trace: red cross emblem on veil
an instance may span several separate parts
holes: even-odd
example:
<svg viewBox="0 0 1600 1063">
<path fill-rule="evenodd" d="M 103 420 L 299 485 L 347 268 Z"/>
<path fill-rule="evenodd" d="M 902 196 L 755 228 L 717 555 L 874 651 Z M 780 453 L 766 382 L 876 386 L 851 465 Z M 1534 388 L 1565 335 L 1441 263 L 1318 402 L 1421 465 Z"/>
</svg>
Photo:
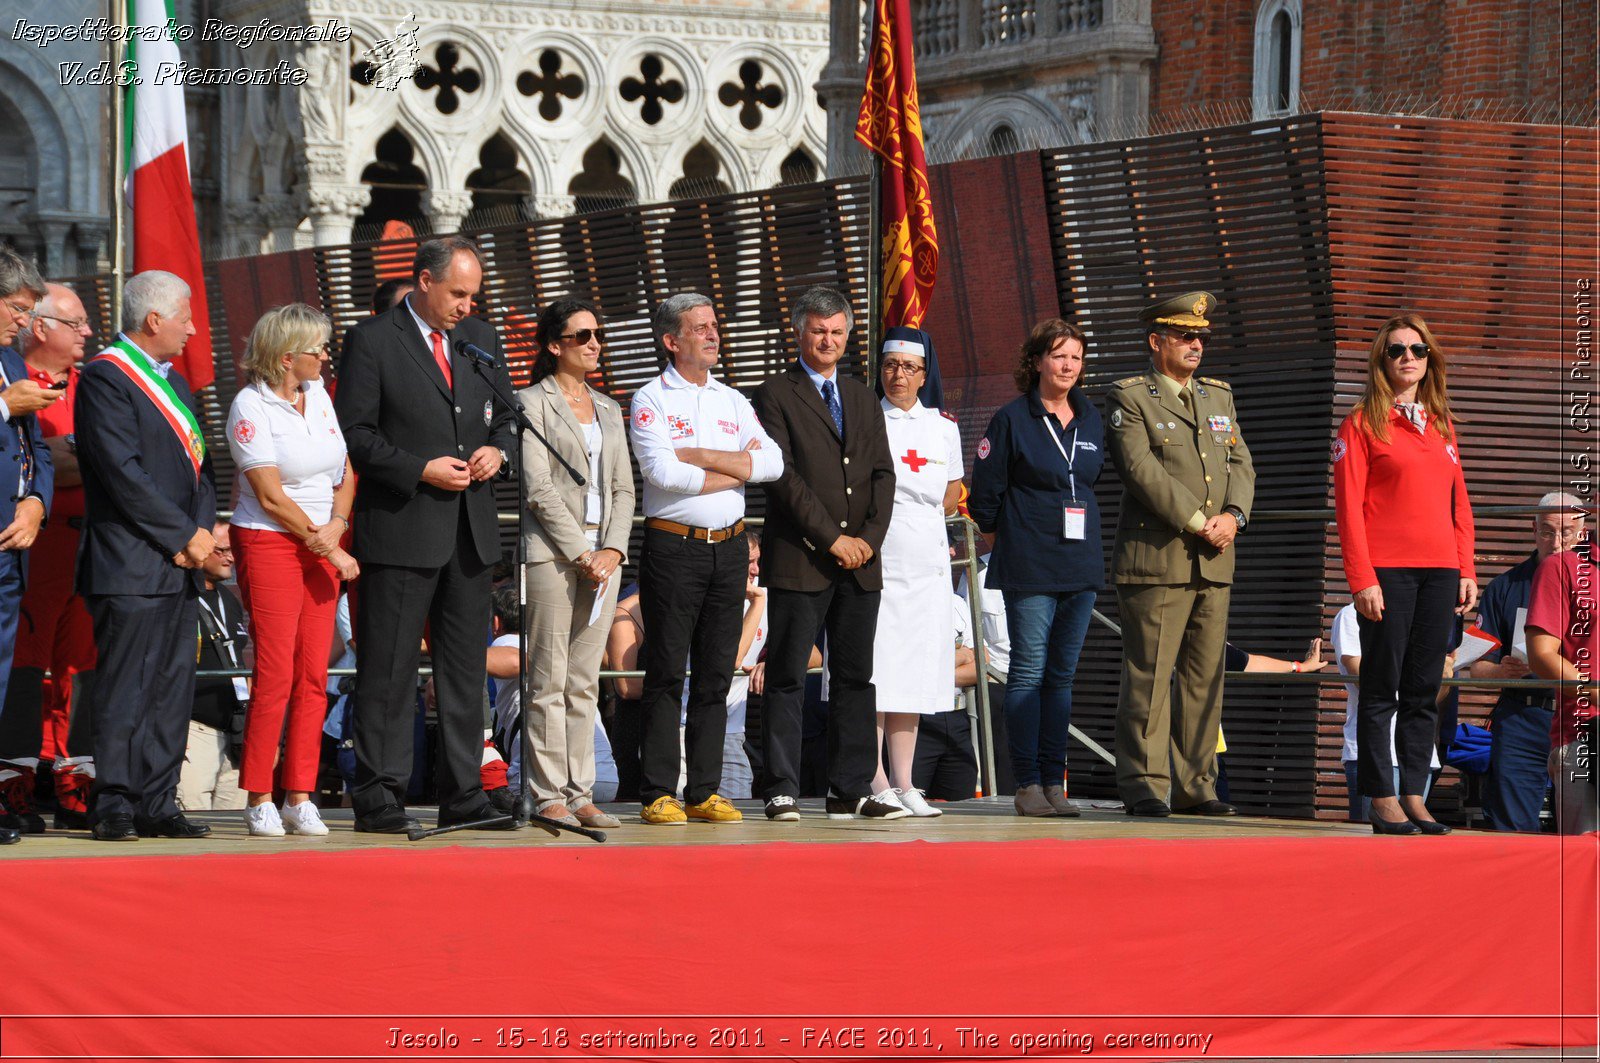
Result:
<svg viewBox="0 0 1600 1063">
<path fill-rule="evenodd" d="M 929 460 L 918 455 L 916 449 L 910 449 L 905 455 L 901 456 L 900 460 L 907 464 L 913 473 L 920 472 L 921 467 L 929 462 Z"/>
</svg>

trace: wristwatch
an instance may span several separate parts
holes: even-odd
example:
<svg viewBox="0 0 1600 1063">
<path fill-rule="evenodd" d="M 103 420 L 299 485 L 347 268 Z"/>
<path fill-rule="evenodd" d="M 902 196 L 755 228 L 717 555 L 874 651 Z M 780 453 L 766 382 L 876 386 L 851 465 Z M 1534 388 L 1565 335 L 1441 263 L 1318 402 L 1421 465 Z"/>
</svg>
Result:
<svg viewBox="0 0 1600 1063">
<path fill-rule="evenodd" d="M 77 454 L 77 446 L 75 433 L 66 433 L 63 437 L 64 442 L 70 453 Z"/>
<path fill-rule="evenodd" d="M 1226 506 L 1223 511 L 1234 517 L 1237 523 L 1238 532 L 1243 532 L 1248 525 L 1248 521 L 1244 515 L 1241 509 L 1235 506 Z"/>
</svg>

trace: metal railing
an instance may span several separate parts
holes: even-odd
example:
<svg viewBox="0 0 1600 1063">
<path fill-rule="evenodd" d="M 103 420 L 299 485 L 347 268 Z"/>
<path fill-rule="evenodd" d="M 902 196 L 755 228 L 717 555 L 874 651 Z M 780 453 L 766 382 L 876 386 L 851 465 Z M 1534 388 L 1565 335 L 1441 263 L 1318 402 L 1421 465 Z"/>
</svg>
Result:
<svg viewBox="0 0 1600 1063">
<path fill-rule="evenodd" d="M 992 794 L 997 776 L 995 737 L 993 731 L 988 682 L 991 676 L 984 631 L 979 579 L 978 531 L 972 519 L 957 514 L 946 518 L 946 525 L 960 528 L 965 554 L 952 559 L 952 568 L 964 570 L 967 577 L 969 621 L 977 682 L 964 693 L 969 717 L 975 718 L 977 741 L 976 754 L 983 792 Z M 1297 685 L 1347 684 L 1355 678 L 1336 672 L 1312 672 L 1306 673 L 1225 671 L 1226 682 L 1264 683 L 1269 682 Z M 1550 690 L 1584 685 L 1574 681 L 1561 682 L 1532 679 L 1483 679 L 1451 677 L 1441 680 L 1444 686 L 1461 688 Z M 1335 510 L 1326 508 L 1264 511 L 1252 515 L 1251 524 L 1334 519 Z M 1536 506 L 1475 506 L 1474 518 L 1574 512 L 1573 507 L 1544 507 Z M 1069 724 L 1069 735 L 1102 761 L 1114 766 L 1115 756 L 1074 724 Z M 198 669 L 197 678 L 249 677 L 253 672 L 247 669 Z M 644 678 L 644 671 L 604 669 L 597 673 L 600 679 Z M 1096 608 L 1090 617 L 1121 639 L 1121 627 Z M 356 669 L 329 668 L 329 676 L 355 676 Z M 497 516 L 501 524 L 516 524 L 517 514 L 501 512 Z M 764 527 L 764 517 L 746 517 L 747 526 Z M 1588 513 L 1600 509 L 1600 504 L 1590 503 L 1581 508 Z M 432 676 L 432 668 L 419 667 L 418 676 Z M 642 526 L 646 518 L 635 514 L 633 524 Z M 735 669 L 732 675 L 749 675 L 747 669 Z M 808 669 L 808 674 L 820 674 L 824 669 Z M 226 519 L 232 513 L 219 513 L 219 519 Z"/>
</svg>

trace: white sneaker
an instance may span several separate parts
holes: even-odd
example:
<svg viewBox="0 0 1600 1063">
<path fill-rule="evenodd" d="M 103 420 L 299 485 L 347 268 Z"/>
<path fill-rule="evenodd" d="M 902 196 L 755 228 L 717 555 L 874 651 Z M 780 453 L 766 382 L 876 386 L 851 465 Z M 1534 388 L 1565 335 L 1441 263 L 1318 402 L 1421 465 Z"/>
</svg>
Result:
<svg viewBox="0 0 1600 1063">
<path fill-rule="evenodd" d="M 932 818 L 942 816 L 942 810 L 929 804 L 924 797 L 924 792 L 916 787 L 903 790 L 896 790 L 900 803 L 916 817 L 925 818 Z"/>
<path fill-rule="evenodd" d="M 245 808 L 245 818 L 249 835 L 257 837 L 283 837 L 286 832 L 276 806 L 269 801 L 262 804 Z"/>
<path fill-rule="evenodd" d="M 322 820 L 318 809 L 313 802 L 307 800 L 295 805 L 285 805 L 280 812 L 283 824 L 289 832 L 309 836 L 326 836 L 329 832 L 328 828 Z"/>
</svg>

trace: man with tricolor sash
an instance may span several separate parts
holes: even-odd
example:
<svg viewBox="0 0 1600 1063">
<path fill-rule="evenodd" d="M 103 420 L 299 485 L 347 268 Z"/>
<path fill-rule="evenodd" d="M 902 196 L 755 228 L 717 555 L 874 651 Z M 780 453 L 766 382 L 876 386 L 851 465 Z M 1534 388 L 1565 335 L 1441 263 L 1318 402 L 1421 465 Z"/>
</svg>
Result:
<svg viewBox="0 0 1600 1063">
<path fill-rule="evenodd" d="M 107 841 L 151 837 L 197 838 L 210 830 L 183 817 L 175 801 L 195 680 L 197 613 L 203 563 L 212 550 L 216 500 L 210 457 L 201 434 L 189 385 L 170 367 L 194 332 L 189 286 L 175 274 L 152 269 L 133 276 L 124 287 L 121 335 L 82 368 L 75 405 L 76 436 L 85 496 L 85 520 L 77 578 L 92 618 L 99 661 L 98 678 L 89 695 L 97 774 L 88 806 L 93 837 Z"/>
</svg>

